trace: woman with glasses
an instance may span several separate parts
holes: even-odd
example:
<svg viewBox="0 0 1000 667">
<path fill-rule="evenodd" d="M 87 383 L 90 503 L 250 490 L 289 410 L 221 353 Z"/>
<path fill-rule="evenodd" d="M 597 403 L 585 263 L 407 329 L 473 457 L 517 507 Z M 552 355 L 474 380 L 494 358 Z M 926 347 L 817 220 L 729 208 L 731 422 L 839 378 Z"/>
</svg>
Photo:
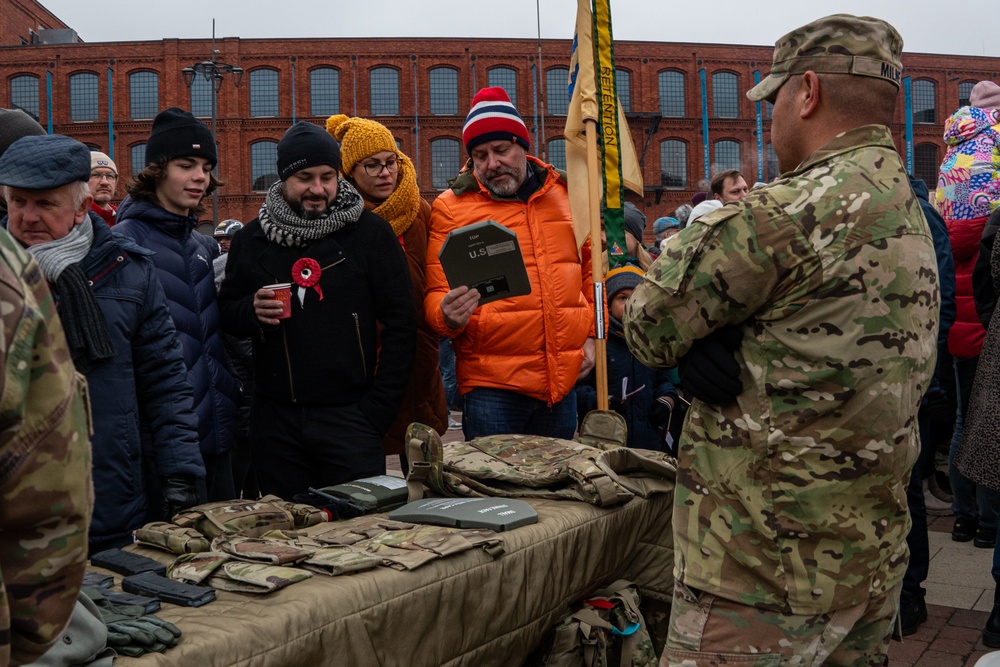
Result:
<svg viewBox="0 0 1000 667">
<path fill-rule="evenodd" d="M 420 196 L 414 164 L 399 150 L 391 133 L 386 127 L 376 121 L 339 114 L 327 119 L 326 128 L 341 144 L 342 172 L 361 194 L 367 208 L 390 223 L 405 253 L 410 273 L 414 302 L 418 312 L 417 347 L 410 385 L 396 420 L 383 442 L 386 455 L 399 454 L 405 471 L 405 430 L 414 421 L 428 425 L 443 434 L 447 428 L 448 416 L 440 371 L 438 338 L 423 319 L 423 305 L 425 278 L 425 261 L 428 233 L 426 228 L 432 207 Z"/>
</svg>

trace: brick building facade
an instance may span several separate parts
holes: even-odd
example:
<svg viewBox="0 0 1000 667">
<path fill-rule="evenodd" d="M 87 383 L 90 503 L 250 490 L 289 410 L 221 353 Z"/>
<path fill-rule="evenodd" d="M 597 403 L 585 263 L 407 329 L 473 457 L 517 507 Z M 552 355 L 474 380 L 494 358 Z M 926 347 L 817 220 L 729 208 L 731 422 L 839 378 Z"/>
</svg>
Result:
<svg viewBox="0 0 1000 667">
<path fill-rule="evenodd" d="M 502 84 L 512 95 L 532 135 L 532 152 L 561 167 L 570 40 L 541 40 L 541 54 L 536 40 L 394 39 L 222 39 L 215 41 L 216 61 L 238 66 L 245 72 L 239 88 L 228 74 L 219 81 L 216 118 L 220 178 L 226 182 L 219 195 L 219 218 L 252 219 L 274 174 L 274 150 L 277 140 L 295 120 L 323 123 L 332 112 L 371 117 L 385 124 L 418 167 L 418 181 L 425 197 L 432 200 L 467 157 L 460 141 L 465 115 L 478 88 Z M 742 94 L 769 70 L 772 47 L 618 41 L 615 48 L 620 90 L 647 187 L 644 198 L 629 195 L 652 219 L 667 214 L 704 186 L 706 174 L 703 131 L 703 105 L 707 119 L 709 171 L 738 166 L 751 182 L 775 177 L 766 107 L 762 111 L 762 143 L 758 149 L 756 107 Z M 124 180 L 140 167 L 153 114 L 169 106 L 188 107 L 211 124 L 211 83 L 196 76 L 190 89 L 181 70 L 212 57 L 210 40 L 50 44 L 22 44 L 29 26 L 5 23 L 0 38 L 0 107 L 22 106 L 55 132 L 67 134 L 114 156 Z M 903 63 L 913 102 L 913 159 L 915 172 L 933 187 L 944 150 L 942 124 L 979 79 L 998 79 L 1000 58 L 903 53 Z M 16 9 L 43 29 L 67 27 L 32 0 L 0 0 L 0 16 Z M 905 96 L 902 90 L 892 130 L 901 153 L 907 154 Z"/>
</svg>

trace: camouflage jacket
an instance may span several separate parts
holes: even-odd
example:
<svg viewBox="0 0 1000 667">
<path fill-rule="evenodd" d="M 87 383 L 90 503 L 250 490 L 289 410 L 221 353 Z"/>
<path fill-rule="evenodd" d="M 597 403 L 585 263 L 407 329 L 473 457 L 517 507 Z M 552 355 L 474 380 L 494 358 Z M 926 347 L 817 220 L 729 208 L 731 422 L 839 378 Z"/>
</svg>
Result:
<svg viewBox="0 0 1000 667">
<path fill-rule="evenodd" d="M 89 437 L 89 408 L 85 400 L 86 381 L 76 373 L 46 280 L 38 267 L 5 230 L 0 230 L 0 407 L 0 615 L 0 665 L 32 663 L 59 637 L 75 606 L 86 562 L 87 533 L 92 507 Z"/>
<path fill-rule="evenodd" d="M 687 585 L 745 604 L 809 615 L 857 605 L 900 582 L 908 560 L 905 538 L 909 528 L 905 488 L 918 447 L 915 413 L 934 366 L 939 300 L 935 255 L 931 236 L 886 127 L 864 126 L 842 133 L 774 183 L 701 218 L 672 239 L 627 303 L 626 336 L 635 355 L 652 366 L 673 366 L 695 341 L 724 326 L 740 326 L 745 334 L 737 354 L 744 390 L 735 403 L 722 407 L 695 401 L 689 413 L 681 440 L 674 513 L 677 576 Z"/>
</svg>

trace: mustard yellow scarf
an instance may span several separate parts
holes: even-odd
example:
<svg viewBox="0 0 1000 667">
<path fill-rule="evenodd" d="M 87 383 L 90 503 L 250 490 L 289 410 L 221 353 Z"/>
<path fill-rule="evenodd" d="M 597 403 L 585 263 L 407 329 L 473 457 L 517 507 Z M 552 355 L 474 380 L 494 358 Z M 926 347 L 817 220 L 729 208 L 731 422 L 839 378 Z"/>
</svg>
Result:
<svg viewBox="0 0 1000 667">
<path fill-rule="evenodd" d="M 403 154 L 398 154 L 398 160 L 400 164 L 398 185 L 392 194 L 383 202 L 372 210 L 377 215 L 388 221 L 397 237 L 407 231 L 419 212 L 419 189 L 417 185 L 414 166 L 411 160 Z"/>
</svg>

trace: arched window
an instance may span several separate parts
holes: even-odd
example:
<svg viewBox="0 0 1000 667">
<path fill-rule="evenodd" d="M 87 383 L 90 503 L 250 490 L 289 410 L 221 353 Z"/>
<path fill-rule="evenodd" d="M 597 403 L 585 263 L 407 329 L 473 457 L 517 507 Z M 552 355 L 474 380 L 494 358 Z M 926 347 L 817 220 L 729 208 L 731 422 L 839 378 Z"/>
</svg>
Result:
<svg viewBox="0 0 1000 667">
<path fill-rule="evenodd" d="M 513 105 L 517 108 L 517 73 L 515 69 L 504 67 L 494 67 L 488 71 L 488 85 L 491 87 L 500 87 L 505 90 Z"/>
<path fill-rule="evenodd" d="M 913 82 L 912 92 L 913 118 L 913 123 L 932 124 L 936 123 L 936 86 L 934 82 L 929 80 L 918 80 Z"/>
<path fill-rule="evenodd" d="M 202 118 L 209 118 L 212 114 L 212 96 L 213 92 L 211 80 L 199 72 L 192 79 L 190 89 L 190 105 L 192 114 L 197 117 Z"/>
<path fill-rule="evenodd" d="M 683 73 L 675 71 L 661 71 L 658 75 L 659 98 L 661 117 L 685 117 L 685 78 Z"/>
<path fill-rule="evenodd" d="M 778 165 L 778 161 L 772 143 L 768 142 L 766 146 L 766 166 L 765 177 L 769 183 L 780 175 L 780 169 Z"/>
<path fill-rule="evenodd" d="M 559 169 L 566 170 L 566 148 L 565 139 L 551 139 L 548 143 L 548 160 L 550 164 Z"/>
<path fill-rule="evenodd" d="M 339 70 L 328 67 L 320 67 L 310 71 L 310 112 L 312 116 L 328 117 L 339 113 L 340 100 L 339 95 Z"/>
<path fill-rule="evenodd" d="M 131 175 L 134 177 L 142 171 L 146 165 L 146 161 L 145 157 L 146 153 L 146 143 L 139 143 L 130 147 L 130 161 Z"/>
<path fill-rule="evenodd" d="M 20 109 L 38 121 L 40 117 L 39 100 L 39 94 L 40 86 L 38 77 L 33 75 L 20 75 L 12 78 L 10 84 L 10 96 L 12 109 Z"/>
<path fill-rule="evenodd" d="M 915 146 L 914 161 L 914 173 L 915 177 L 923 180 L 929 189 L 936 189 L 941 161 L 939 157 L 939 149 L 937 145 L 932 143 L 922 143 Z"/>
<path fill-rule="evenodd" d="M 266 140 L 251 144 L 251 176 L 252 190 L 259 192 L 267 191 L 279 177 L 277 173 L 277 142 Z"/>
<path fill-rule="evenodd" d="M 461 167 L 460 154 L 460 141 L 450 138 L 442 138 L 431 141 L 432 179 L 432 187 L 444 191 L 448 186 L 448 180 L 453 178 L 458 174 Z"/>
<path fill-rule="evenodd" d="M 99 114 L 98 77 L 95 73 L 83 72 L 71 76 L 69 80 L 70 86 L 70 117 L 73 122 L 93 121 L 98 119 Z"/>
<path fill-rule="evenodd" d="M 622 69 L 615 68 L 616 88 L 617 96 L 624 112 L 632 112 L 631 97 L 631 85 L 630 72 Z"/>
<path fill-rule="evenodd" d="M 454 69 L 447 67 L 436 67 L 429 70 L 429 83 L 430 111 L 432 115 L 455 115 L 459 114 L 458 103 L 458 72 Z"/>
<path fill-rule="evenodd" d="M 736 74 L 729 72 L 717 72 L 712 75 L 713 118 L 739 118 L 739 101 L 738 78 Z"/>
<path fill-rule="evenodd" d="M 129 74 L 130 104 L 131 119 L 153 119 L 159 111 L 158 92 L 158 76 L 155 72 L 142 71 Z"/>
<path fill-rule="evenodd" d="M 567 68 L 551 68 L 546 73 L 546 82 L 547 114 L 567 116 L 569 103 L 568 94 L 568 80 L 569 72 Z"/>
<path fill-rule="evenodd" d="M 399 115 L 399 74 L 397 70 L 386 67 L 380 67 L 370 70 L 370 114 L 375 115 Z"/>
<path fill-rule="evenodd" d="M 683 141 L 675 139 L 668 139 L 660 142 L 660 152 L 661 186 L 671 188 L 687 188 L 687 146 Z"/>
<path fill-rule="evenodd" d="M 741 156 L 741 145 L 738 141 L 728 140 L 719 140 L 714 143 L 715 167 L 712 173 L 733 169 L 742 171 Z"/>
<path fill-rule="evenodd" d="M 250 117 L 275 117 L 279 115 L 279 83 L 277 70 L 271 69 L 257 69 L 249 72 L 250 100 Z"/>
<path fill-rule="evenodd" d="M 970 105 L 970 99 L 972 90 L 974 87 L 976 82 L 972 81 L 965 81 L 958 84 L 959 99 L 958 106 L 961 107 Z"/>
</svg>

